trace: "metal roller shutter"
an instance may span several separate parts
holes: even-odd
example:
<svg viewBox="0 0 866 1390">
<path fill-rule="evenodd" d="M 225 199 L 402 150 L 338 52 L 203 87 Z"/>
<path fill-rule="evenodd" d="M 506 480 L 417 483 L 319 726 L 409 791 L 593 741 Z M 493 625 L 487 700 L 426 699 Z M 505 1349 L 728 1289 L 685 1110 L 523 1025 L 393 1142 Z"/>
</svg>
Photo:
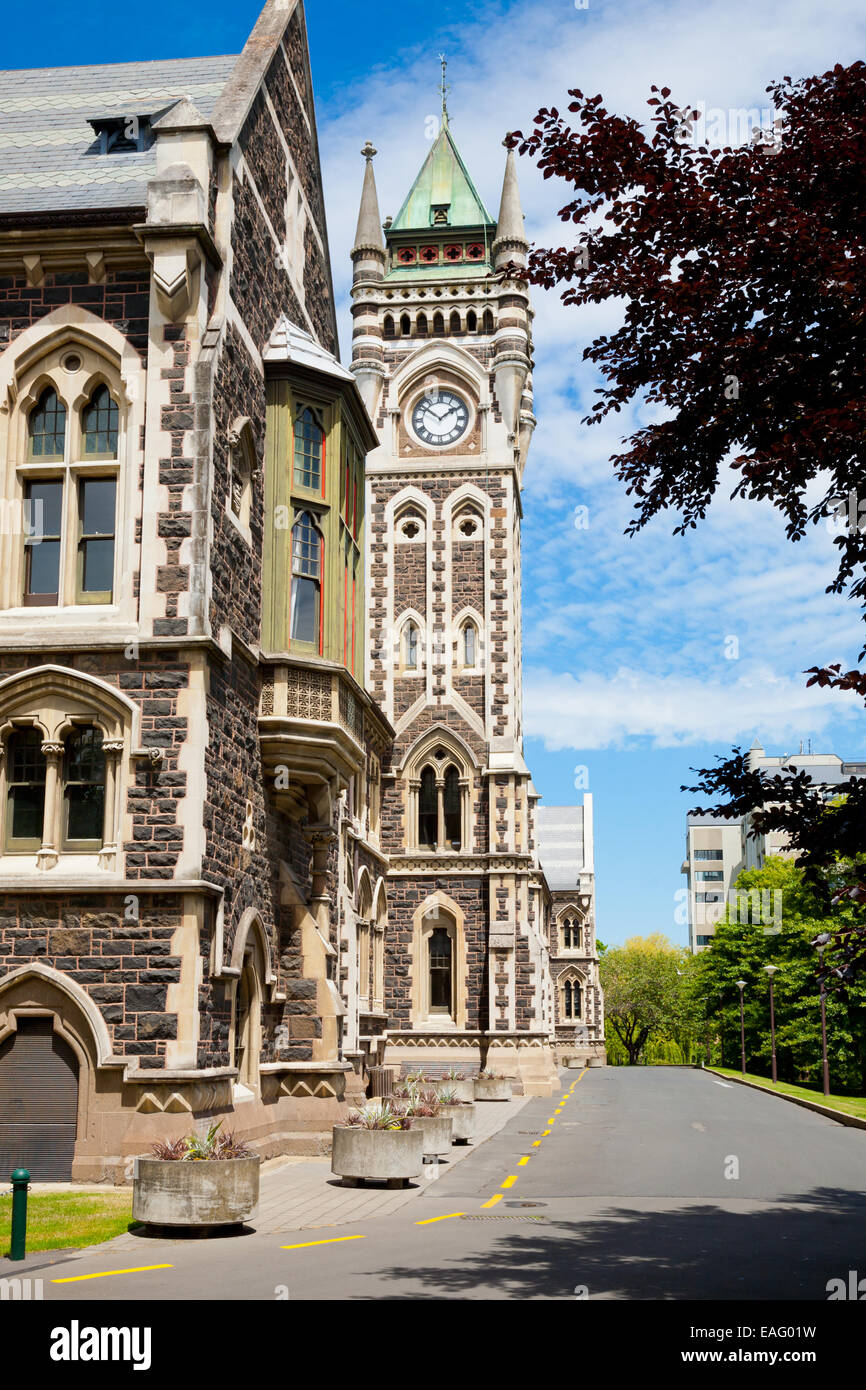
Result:
<svg viewBox="0 0 866 1390">
<path fill-rule="evenodd" d="M 70 1047 L 54 1033 L 51 1018 L 19 1018 L 17 1031 L 0 1046 L 0 1181 L 6 1181 L 14 1167 L 28 1168 L 33 1181 L 70 1181 L 76 1130 L 78 1090 L 78 1063 Z"/>
</svg>

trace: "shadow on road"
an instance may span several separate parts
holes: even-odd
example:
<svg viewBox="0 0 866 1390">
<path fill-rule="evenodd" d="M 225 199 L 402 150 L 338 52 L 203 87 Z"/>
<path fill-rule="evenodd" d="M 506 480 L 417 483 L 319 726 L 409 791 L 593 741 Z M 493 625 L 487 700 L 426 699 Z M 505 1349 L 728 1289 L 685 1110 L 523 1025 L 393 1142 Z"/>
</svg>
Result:
<svg viewBox="0 0 866 1390">
<path fill-rule="evenodd" d="M 839 1277 L 847 1282 L 848 1271 L 858 1266 L 866 1276 L 866 1196 L 832 1188 L 820 1188 L 802 1194 L 785 1196 L 771 1207 L 735 1212 L 707 1202 L 662 1212 L 645 1212 L 617 1206 L 579 1223 L 549 1221 L 546 1225 L 514 1228 L 472 1255 L 437 1259 L 436 1267 L 424 1265 L 378 1269 L 378 1278 L 423 1281 L 426 1298 L 493 1297 L 520 1299 L 618 1298 L 632 1300 L 742 1299 L 827 1300 L 827 1281 Z"/>
</svg>

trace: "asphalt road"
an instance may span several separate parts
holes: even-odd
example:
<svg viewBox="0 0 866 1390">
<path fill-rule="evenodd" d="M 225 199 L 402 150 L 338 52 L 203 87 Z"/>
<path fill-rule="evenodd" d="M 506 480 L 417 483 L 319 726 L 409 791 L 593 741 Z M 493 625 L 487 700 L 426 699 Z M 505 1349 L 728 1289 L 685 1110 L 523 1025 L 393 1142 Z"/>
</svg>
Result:
<svg viewBox="0 0 866 1390">
<path fill-rule="evenodd" d="M 392 1217 L 300 1232 L 166 1243 L 143 1242 L 142 1259 L 107 1260 L 106 1253 L 27 1272 L 44 1276 L 46 1301 L 235 1299 L 239 1300 L 501 1299 L 506 1300 L 827 1300 L 827 1281 L 866 1267 L 866 1131 L 848 1128 L 780 1100 L 688 1069 L 613 1068 L 563 1073 L 563 1098 L 533 1099 L 503 1130 Z M 83 1280 L 87 1273 L 159 1263 L 172 1268 Z"/>
</svg>

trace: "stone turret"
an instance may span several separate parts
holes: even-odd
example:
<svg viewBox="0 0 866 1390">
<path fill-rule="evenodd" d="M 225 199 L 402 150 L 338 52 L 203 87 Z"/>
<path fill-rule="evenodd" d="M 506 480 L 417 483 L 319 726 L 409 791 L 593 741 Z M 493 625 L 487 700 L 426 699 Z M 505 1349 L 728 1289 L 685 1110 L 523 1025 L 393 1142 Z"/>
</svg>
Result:
<svg viewBox="0 0 866 1390">
<path fill-rule="evenodd" d="M 528 384 L 531 361 L 529 328 L 530 314 L 526 282 L 520 277 L 526 265 L 528 248 L 521 205 L 513 150 L 508 149 L 498 220 L 492 250 L 495 270 L 502 272 L 509 266 L 515 267 L 502 282 L 503 293 L 493 366 L 497 398 L 521 467 L 524 462 L 534 424 L 531 402 L 531 388 Z"/>
<path fill-rule="evenodd" d="M 376 298 L 376 292 L 385 275 L 386 251 L 381 222 L 373 163 L 376 151 L 369 139 L 361 152 L 366 161 L 361 199 L 354 243 L 351 255 L 353 263 L 353 357 L 352 368 L 369 414 L 375 419 L 384 374 L 383 353 Z"/>
</svg>

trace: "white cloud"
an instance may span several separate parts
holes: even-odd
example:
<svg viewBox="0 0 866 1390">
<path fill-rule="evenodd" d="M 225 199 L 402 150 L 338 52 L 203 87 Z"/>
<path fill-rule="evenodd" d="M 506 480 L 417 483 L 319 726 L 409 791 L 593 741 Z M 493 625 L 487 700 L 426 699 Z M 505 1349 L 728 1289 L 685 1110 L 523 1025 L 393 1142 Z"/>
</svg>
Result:
<svg viewBox="0 0 866 1390">
<path fill-rule="evenodd" d="M 862 708 L 857 698 L 806 687 L 796 677 L 778 677 L 766 669 L 731 680 L 713 683 L 686 676 L 660 676 L 624 666 L 608 677 L 593 673 L 578 676 L 534 667 L 526 671 L 526 735 L 540 739 L 549 750 L 582 750 L 636 746 L 638 740 L 648 740 L 653 747 L 674 747 L 692 744 L 741 742 L 759 732 L 770 744 L 790 742 L 801 737 L 804 727 L 819 735 L 837 719 L 862 717 Z"/>
</svg>

